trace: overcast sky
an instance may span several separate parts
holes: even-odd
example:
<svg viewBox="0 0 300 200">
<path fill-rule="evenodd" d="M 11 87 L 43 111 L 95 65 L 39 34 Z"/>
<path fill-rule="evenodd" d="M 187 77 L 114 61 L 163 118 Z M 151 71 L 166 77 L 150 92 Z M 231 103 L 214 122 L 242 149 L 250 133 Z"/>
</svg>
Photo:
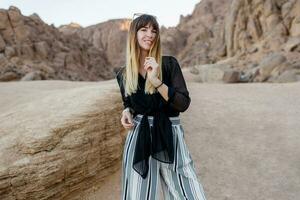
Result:
<svg viewBox="0 0 300 200">
<path fill-rule="evenodd" d="M 64 24 L 68 24 L 72 22 L 78 23 L 84 27 L 106 21 L 110 19 L 125 18 L 131 18 L 134 13 L 148 13 L 157 16 L 158 23 L 167 27 L 175 26 L 179 23 L 179 19 L 181 14 L 185 16 L 192 13 L 194 6 L 202 0 L 153 0 L 149 1 L 133 0 L 55 0 L 0 0 L 0 8 L 8 9 L 12 5 L 18 7 L 21 11 L 23 15 L 27 16 L 36 13 L 40 16 L 42 20 L 48 24 L 53 24 L 57 27 Z"/>
</svg>

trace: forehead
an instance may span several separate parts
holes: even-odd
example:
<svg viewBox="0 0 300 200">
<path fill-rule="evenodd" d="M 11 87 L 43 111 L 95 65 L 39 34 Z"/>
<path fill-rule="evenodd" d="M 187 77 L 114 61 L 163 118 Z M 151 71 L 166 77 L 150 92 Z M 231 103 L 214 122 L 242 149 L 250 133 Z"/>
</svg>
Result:
<svg viewBox="0 0 300 200">
<path fill-rule="evenodd" d="M 152 24 L 148 23 L 147 25 L 143 26 L 144 28 L 155 29 L 155 28 Z"/>
</svg>

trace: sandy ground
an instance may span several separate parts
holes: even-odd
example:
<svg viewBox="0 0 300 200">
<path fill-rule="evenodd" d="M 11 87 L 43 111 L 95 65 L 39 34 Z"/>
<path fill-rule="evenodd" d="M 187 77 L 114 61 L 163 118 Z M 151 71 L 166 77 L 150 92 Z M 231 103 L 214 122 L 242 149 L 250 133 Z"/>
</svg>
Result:
<svg viewBox="0 0 300 200">
<path fill-rule="evenodd" d="M 203 84 L 192 82 L 187 82 L 192 101 L 188 110 L 180 115 L 185 133 L 185 139 L 195 164 L 198 177 L 203 186 L 208 200 L 275 200 L 279 199 L 292 200 L 299 200 L 300 192 L 300 103 L 300 83 L 273 84 L 263 83 L 239 84 Z M 121 171 L 119 170 L 109 178 L 100 188 L 93 191 L 89 191 L 81 197 L 81 199 L 94 200 L 115 200 L 120 199 L 121 189 Z"/>
</svg>

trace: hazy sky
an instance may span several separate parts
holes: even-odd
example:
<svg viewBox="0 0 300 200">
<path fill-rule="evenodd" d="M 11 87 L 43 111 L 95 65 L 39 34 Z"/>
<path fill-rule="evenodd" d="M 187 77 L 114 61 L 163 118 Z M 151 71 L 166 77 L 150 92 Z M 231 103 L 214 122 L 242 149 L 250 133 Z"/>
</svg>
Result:
<svg viewBox="0 0 300 200">
<path fill-rule="evenodd" d="M 83 27 L 106 21 L 107 19 L 127 18 L 131 18 L 134 13 L 148 13 L 157 16 L 158 23 L 167 27 L 171 26 L 175 26 L 179 23 L 179 19 L 181 14 L 185 16 L 192 13 L 194 6 L 202 0 L 153 0 L 149 1 L 133 0 L 118 0 L 120 1 L 112 0 L 0 0 L 0 8 L 8 9 L 10 5 L 14 5 L 20 9 L 23 15 L 27 16 L 36 13 L 40 16 L 43 21 L 50 25 L 52 23 L 57 27 L 63 24 L 68 24 L 72 22 L 78 23 Z"/>
</svg>

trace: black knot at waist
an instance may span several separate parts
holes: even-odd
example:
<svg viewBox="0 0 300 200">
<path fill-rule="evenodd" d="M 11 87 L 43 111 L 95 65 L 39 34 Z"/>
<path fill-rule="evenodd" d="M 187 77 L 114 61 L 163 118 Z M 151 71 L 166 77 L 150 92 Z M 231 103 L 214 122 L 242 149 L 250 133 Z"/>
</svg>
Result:
<svg viewBox="0 0 300 200">
<path fill-rule="evenodd" d="M 178 116 L 176 117 L 168 117 L 165 113 L 161 112 L 155 112 L 153 116 L 149 116 L 146 114 L 137 114 L 137 116 L 133 119 L 140 122 L 136 143 L 133 161 L 133 166 L 134 170 L 142 176 L 142 178 L 146 178 L 148 173 L 149 167 L 149 156 L 159 161 L 166 163 L 174 163 L 174 150 L 173 139 L 172 124 L 180 124 L 180 120 Z M 150 126 L 149 121 L 151 122 L 152 126 Z"/>
</svg>

